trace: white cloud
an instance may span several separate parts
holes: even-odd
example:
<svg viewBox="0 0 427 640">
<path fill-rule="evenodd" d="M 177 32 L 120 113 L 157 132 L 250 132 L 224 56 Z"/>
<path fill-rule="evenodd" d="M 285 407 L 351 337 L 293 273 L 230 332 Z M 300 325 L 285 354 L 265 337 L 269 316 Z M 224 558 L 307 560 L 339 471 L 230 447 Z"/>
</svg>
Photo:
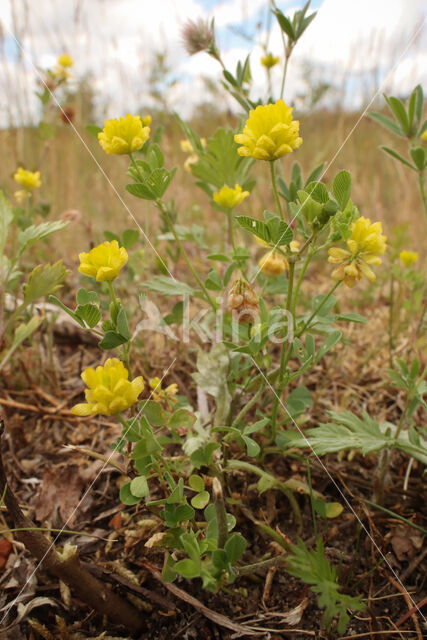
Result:
<svg viewBox="0 0 427 640">
<path fill-rule="evenodd" d="M 77 77 L 90 73 L 94 79 L 100 105 L 108 104 L 107 116 L 114 116 L 149 103 L 148 82 L 155 52 L 167 52 L 170 65 L 181 83 L 173 87 L 167 95 L 173 109 L 181 110 L 184 117 L 189 116 L 193 105 L 206 100 L 206 88 L 200 76 L 221 80 L 221 70 L 218 64 L 204 53 L 189 58 L 181 43 L 181 28 L 188 19 L 215 17 L 217 27 L 228 48 L 221 54 L 233 73 L 238 59 L 243 61 L 249 51 L 237 46 L 230 27 L 237 27 L 245 21 L 254 22 L 268 4 L 266 0 L 230 0 L 219 2 L 212 12 L 207 13 L 199 0 L 79 0 L 38 0 L 37 6 L 23 13 L 24 3 L 16 5 L 14 20 L 10 9 L 12 0 L 1 0 L 0 5 L 0 18 L 7 29 L 13 29 L 33 63 L 42 67 L 52 65 L 59 53 L 68 49 L 76 61 L 74 72 Z M 417 25 L 427 12 L 426 0 L 324 0 L 317 16 L 296 47 L 288 72 L 286 96 L 290 101 L 303 89 L 299 67 L 305 60 L 314 65 L 326 79 L 340 84 L 350 76 L 373 86 L 378 79 L 384 78 L 397 61 Z M 403 57 L 391 77 L 386 78 L 385 89 L 405 94 L 418 82 L 426 82 L 426 28 Z M 20 61 L 10 56 L 0 64 L 0 90 L 6 91 L 13 101 L 26 93 L 25 111 L 34 110 L 37 103 L 30 98 L 36 82 L 35 70 L 25 58 Z M 263 49 L 257 44 L 251 56 L 254 85 L 253 97 L 265 96 L 265 71 L 258 63 Z M 283 54 L 279 29 L 275 24 L 270 37 L 270 47 L 276 54 Z M 272 74 L 274 88 L 280 84 L 280 68 L 274 68 Z M 360 92 L 359 84 L 352 83 L 351 101 L 356 101 Z M 284 0 L 278 3 L 283 10 L 291 3 Z M 259 42 L 266 36 L 261 33 Z"/>
</svg>

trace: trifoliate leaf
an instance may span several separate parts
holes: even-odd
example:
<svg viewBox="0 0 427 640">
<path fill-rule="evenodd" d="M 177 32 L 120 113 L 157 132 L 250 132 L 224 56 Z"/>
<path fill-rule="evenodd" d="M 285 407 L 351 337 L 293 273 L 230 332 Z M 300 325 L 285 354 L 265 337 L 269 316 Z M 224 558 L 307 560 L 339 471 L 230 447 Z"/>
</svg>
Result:
<svg viewBox="0 0 427 640">
<path fill-rule="evenodd" d="M 61 260 L 52 265 L 46 265 L 43 269 L 42 265 L 35 267 L 29 276 L 28 282 L 23 286 L 24 302 L 26 306 L 41 298 L 54 293 L 62 286 L 68 272 Z"/>
</svg>

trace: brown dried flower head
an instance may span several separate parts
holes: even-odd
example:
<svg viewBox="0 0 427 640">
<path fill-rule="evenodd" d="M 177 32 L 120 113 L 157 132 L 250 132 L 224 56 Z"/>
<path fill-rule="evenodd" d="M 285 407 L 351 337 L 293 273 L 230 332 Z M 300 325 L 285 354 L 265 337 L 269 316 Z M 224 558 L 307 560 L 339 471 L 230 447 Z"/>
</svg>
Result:
<svg viewBox="0 0 427 640">
<path fill-rule="evenodd" d="M 196 21 L 189 20 L 183 27 L 181 32 L 184 46 L 189 55 L 193 55 L 199 52 L 206 51 L 210 51 L 214 45 L 214 31 L 213 24 L 200 18 Z"/>
<path fill-rule="evenodd" d="M 259 310 L 258 297 L 252 286 L 246 281 L 242 279 L 238 279 L 234 283 L 228 295 L 227 303 L 227 307 L 234 319 L 238 321 L 239 324 L 253 324 L 259 316 Z"/>
</svg>

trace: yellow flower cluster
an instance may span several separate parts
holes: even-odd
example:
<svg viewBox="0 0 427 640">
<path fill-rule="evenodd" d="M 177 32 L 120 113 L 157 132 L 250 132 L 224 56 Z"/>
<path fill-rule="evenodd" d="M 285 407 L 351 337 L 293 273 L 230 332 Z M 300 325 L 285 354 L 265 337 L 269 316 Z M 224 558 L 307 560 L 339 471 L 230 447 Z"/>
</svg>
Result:
<svg viewBox="0 0 427 640">
<path fill-rule="evenodd" d="M 161 381 L 159 377 L 155 377 L 149 380 L 149 385 L 152 390 L 152 394 L 153 398 L 156 402 L 161 402 L 168 399 L 173 402 L 177 402 L 174 396 L 176 396 L 178 392 L 178 387 L 176 383 L 173 383 L 164 389 L 162 389 Z"/>
<path fill-rule="evenodd" d="M 74 62 L 72 58 L 68 53 L 64 53 L 59 56 L 57 60 L 57 64 L 62 67 L 67 68 L 73 66 Z"/>
<path fill-rule="evenodd" d="M 289 265 L 287 260 L 279 253 L 273 250 L 262 257 L 258 264 L 259 270 L 266 275 L 272 277 L 282 274 L 286 269 L 289 269 Z"/>
<path fill-rule="evenodd" d="M 134 116 L 127 114 L 125 118 L 121 117 L 118 119 L 112 119 L 105 121 L 103 131 L 98 133 L 98 139 L 101 146 L 107 154 L 119 154 L 117 155 L 129 154 L 141 148 L 149 137 L 150 129 L 147 123 L 150 116 L 145 116 L 142 120 L 140 116 Z"/>
<path fill-rule="evenodd" d="M 117 240 L 110 241 L 112 242 L 107 241 L 97 246 L 87 253 L 83 252 L 79 254 L 80 265 L 78 270 L 85 275 L 95 278 L 98 281 L 112 281 L 118 276 L 121 269 L 128 262 L 128 255 L 125 247 L 119 247 Z"/>
<path fill-rule="evenodd" d="M 270 52 L 263 57 L 261 57 L 261 64 L 268 69 L 272 68 L 273 67 L 279 62 L 279 57 L 274 55 Z"/>
<path fill-rule="evenodd" d="M 228 209 L 232 209 L 239 205 L 244 199 L 250 195 L 250 191 L 242 191 L 242 187 L 238 184 L 235 184 L 234 190 L 232 187 L 224 186 L 217 192 L 213 193 L 213 200 L 220 206 Z"/>
<path fill-rule="evenodd" d="M 242 133 L 235 135 L 235 141 L 242 146 L 238 148 L 239 155 L 269 161 L 273 161 L 291 152 L 302 144 L 302 139 L 299 135 L 299 121 L 293 120 L 292 115 L 292 109 L 285 104 L 283 100 L 279 100 L 274 104 L 270 104 L 263 106 L 259 106 L 249 112 L 249 116 Z"/>
<path fill-rule="evenodd" d="M 408 267 L 415 263 L 418 260 L 419 256 L 417 252 L 404 250 L 400 252 L 399 257 L 401 261 L 405 267 Z"/>
<path fill-rule="evenodd" d="M 369 218 L 360 217 L 357 221 L 353 222 L 350 227 L 352 232 L 351 238 L 347 240 L 347 245 L 349 250 L 334 247 L 328 250 L 329 255 L 328 262 L 341 265 L 332 272 L 332 278 L 337 281 L 343 281 L 347 286 L 352 287 L 364 276 L 373 283 L 377 279 L 369 265 L 380 265 L 382 261 L 380 257 L 385 253 L 387 247 L 386 242 L 386 238 L 382 233 L 382 225 L 380 221 L 372 224 Z"/>
<path fill-rule="evenodd" d="M 23 169 L 23 167 L 19 167 L 13 176 L 15 181 L 24 187 L 24 190 L 31 191 L 40 187 L 41 185 L 40 172 L 33 172 Z"/>
<path fill-rule="evenodd" d="M 106 359 L 104 366 L 98 366 L 96 370 L 91 367 L 82 372 L 81 377 L 88 388 L 84 390 L 87 403 L 76 404 L 72 409 L 72 413 L 79 416 L 95 415 L 99 414 L 108 416 L 117 414 L 127 409 L 137 402 L 138 398 L 144 387 L 144 382 L 141 375 L 131 381 L 128 380 L 129 373 L 122 361 L 116 358 Z"/>
</svg>

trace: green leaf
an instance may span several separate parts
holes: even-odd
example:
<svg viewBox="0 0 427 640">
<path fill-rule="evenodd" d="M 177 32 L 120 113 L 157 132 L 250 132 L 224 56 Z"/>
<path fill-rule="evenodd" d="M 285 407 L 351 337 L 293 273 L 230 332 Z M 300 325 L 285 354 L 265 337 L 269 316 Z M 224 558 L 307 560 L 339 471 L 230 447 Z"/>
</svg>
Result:
<svg viewBox="0 0 427 640">
<path fill-rule="evenodd" d="M 333 192 L 341 210 L 344 211 L 350 198 L 352 181 L 351 182 L 351 177 L 348 171 L 343 170 L 336 175 L 333 184 Z"/>
<path fill-rule="evenodd" d="M 246 548 L 247 544 L 246 540 L 241 535 L 237 533 L 233 533 L 228 539 L 224 545 L 224 549 L 231 564 L 235 563 L 240 559 L 244 552 Z"/>
<path fill-rule="evenodd" d="M 36 225 L 31 225 L 19 233 L 18 238 L 19 249 L 18 250 L 18 258 L 27 249 L 38 241 L 47 237 L 53 233 L 66 227 L 70 223 L 62 221 L 56 221 L 52 222 L 47 222 Z"/>
<path fill-rule="evenodd" d="M 93 291 L 88 291 L 84 288 L 80 288 L 77 292 L 76 297 L 76 301 L 78 305 L 84 305 L 90 303 L 92 303 L 97 305 L 101 304 L 97 293 Z"/>
<path fill-rule="evenodd" d="M 0 370 L 4 367 L 20 344 L 30 336 L 40 325 L 43 322 L 44 318 L 39 316 L 33 316 L 29 322 L 19 325 L 16 329 L 14 335 L 13 341 L 11 346 L 3 357 L 0 363 Z"/>
<path fill-rule="evenodd" d="M 377 122 L 386 129 L 399 136 L 405 137 L 405 133 L 402 130 L 393 120 L 386 116 L 380 113 L 376 112 L 371 112 L 367 115 L 373 120 Z"/>
<path fill-rule="evenodd" d="M 85 328 L 85 324 L 84 323 L 75 312 L 62 303 L 56 296 L 52 295 L 48 296 L 48 302 L 49 302 L 58 306 L 83 328 Z"/>
<path fill-rule="evenodd" d="M 305 183 L 304 189 L 306 189 L 307 185 L 315 181 L 319 178 L 322 173 L 324 167 L 324 163 L 322 163 L 316 167 L 310 174 L 307 179 Z"/>
<path fill-rule="evenodd" d="M 338 330 L 333 330 L 328 336 L 321 346 L 317 354 L 315 359 L 315 363 L 319 362 L 322 357 L 340 340 L 342 336 L 342 332 Z"/>
<path fill-rule="evenodd" d="M 167 426 L 169 430 L 173 431 L 177 431 L 180 429 L 190 429 L 193 425 L 196 419 L 196 415 L 185 409 L 181 408 L 176 411 L 173 414 L 170 418 Z M 201 488 L 197 490 L 202 490 Z"/>
<path fill-rule="evenodd" d="M 417 167 L 413 165 L 394 150 L 386 146 L 381 146 L 381 149 L 394 158 L 398 160 L 402 163 L 414 170 L 417 171 Z"/>
<path fill-rule="evenodd" d="M 130 486 L 130 491 L 132 495 L 138 498 L 142 498 L 149 495 L 149 489 L 146 477 L 144 476 L 138 476 L 131 481 Z"/>
<path fill-rule="evenodd" d="M 129 340 L 115 331 L 110 330 L 106 331 L 104 336 L 98 344 L 99 348 L 106 350 L 113 349 L 122 344 L 126 343 Z"/>
<path fill-rule="evenodd" d="M 293 237 L 293 232 L 289 225 L 278 217 L 279 216 L 274 215 L 268 219 L 267 224 L 268 230 L 270 234 L 271 242 L 276 246 L 280 246 L 288 244 L 292 241 Z"/>
<path fill-rule="evenodd" d="M 141 410 L 141 414 L 145 417 L 149 424 L 153 426 L 163 426 L 166 420 L 164 412 L 160 404 L 152 400 L 143 401 L 145 402 Z"/>
<path fill-rule="evenodd" d="M 222 291 L 223 287 L 221 275 L 215 270 L 211 269 L 205 281 L 205 285 L 207 289 L 217 291 Z"/>
<path fill-rule="evenodd" d="M 237 216 L 236 219 L 239 225 L 250 232 L 254 235 L 268 243 L 272 242 L 270 232 L 267 226 L 263 221 L 246 216 Z"/>
<path fill-rule="evenodd" d="M 88 327 L 92 328 L 97 325 L 101 318 L 101 313 L 98 307 L 89 303 L 84 305 L 78 305 L 76 310 L 76 314 L 86 323 Z"/>
<path fill-rule="evenodd" d="M 197 163 L 191 165 L 191 170 L 194 176 L 202 182 L 211 186 L 215 191 L 221 189 L 224 185 L 228 185 L 233 188 L 236 183 L 240 185 L 243 190 L 251 190 L 254 184 L 254 182 L 249 174 L 249 170 L 253 163 L 252 159 L 244 158 L 237 153 L 238 145 L 234 140 L 234 133 L 231 129 L 218 128 L 213 137 L 208 140 L 206 150 L 201 150 L 199 154 L 199 158 Z"/>
<path fill-rule="evenodd" d="M 242 435 L 241 437 L 245 443 L 247 450 L 247 452 L 248 456 L 252 457 L 256 457 L 260 452 L 261 451 L 260 447 L 256 441 L 249 437 L 245 435 Z"/>
<path fill-rule="evenodd" d="M 128 250 L 138 241 L 139 237 L 139 230 L 135 229 L 127 229 L 123 231 L 122 237 L 122 241 L 121 243 L 124 248 Z"/>
<path fill-rule="evenodd" d="M 12 210 L 7 201 L 3 191 L 0 190 L 0 256 L 3 256 L 7 238 L 8 236 L 9 227 L 13 219 L 13 214 Z"/>
<path fill-rule="evenodd" d="M 420 171 L 424 170 L 424 169 L 426 165 L 426 156 L 424 148 L 420 146 L 416 146 L 418 147 L 412 147 L 410 150 L 410 154 L 416 166 Z"/>
<path fill-rule="evenodd" d="M 191 505 L 196 509 L 204 509 L 209 502 L 210 498 L 210 495 L 208 491 L 203 491 L 195 495 L 191 500 Z"/>
<path fill-rule="evenodd" d="M 138 497 L 132 494 L 130 487 L 131 487 L 131 482 L 127 482 L 121 486 L 120 491 L 120 499 L 123 504 L 130 506 L 137 504 L 141 501 L 141 497 Z"/>
<path fill-rule="evenodd" d="M 194 294 L 194 289 L 185 283 L 170 277 L 161 275 L 162 276 L 155 276 L 149 281 L 142 284 L 152 291 L 156 291 L 165 295 L 171 296 L 188 295 Z"/>
<path fill-rule="evenodd" d="M 102 132 L 103 130 L 102 128 L 96 125 L 86 125 L 85 129 L 94 137 L 98 140 L 98 133 Z"/>
<path fill-rule="evenodd" d="M 35 267 L 29 276 L 28 283 L 24 284 L 23 289 L 25 307 L 41 298 L 57 291 L 62 285 L 68 272 L 61 260 L 52 265 L 48 264 L 43 269 L 42 265 Z"/>
<path fill-rule="evenodd" d="M 342 321 L 353 322 L 362 323 L 364 324 L 368 322 L 367 318 L 366 318 L 359 314 L 355 313 L 346 313 L 344 314 L 340 314 L 336 315 L 335 320 L 338 321 Z"/>
<path fill-rule="evenodd" d="M 190 579 L 198 577 L 200 574 L 200 569 L 193 560 L 188 558 L 179 561 L 174 565 L 173 569 L 179 574 L 185 578 Z"/>
<path fill-rule="evenodd" d="M 123 336 L 127 340 L 131 340 L 131 332 L 130 332 L 125 308 L 122 306 L 119 311 L 117 317 L 116 321 L 117 329 L 121 336 Z"/>
<path fill-rule="evenodd" d="M 319 204 L 323 204 L 327 203 L 329 199 L 329 195 L 328 191 L 326 187 L 323 183 L 318 181 L 315 181 L 308 184 L 304 190 L 313 200 Z"/>
<path fill-rule="evenodd" d="M 394 97 L 388 97 L 384 95 L 385 100 L 399 123 L 405 135 L 408 135 L 410 130 L 407 113 L 403 104 L 400 100 Z"/>
<path fill-rule="evenodd" d="M 280 9 L 273 10 L 273 12 L 278 22 L 281 29 L 288 37 L 292 41 L 296 41 L 296 35 L 293 28 L 292 24 L 288 18 L 284 15 Z"/>
<path fill-rule="evenodd" d="M 195 491 L 200 492 L 204 491 L 205 487 L 205 484 L 204 479 L 197 475 L 191 475 L 189 478 L 189 486 Z"/>
</svg>

